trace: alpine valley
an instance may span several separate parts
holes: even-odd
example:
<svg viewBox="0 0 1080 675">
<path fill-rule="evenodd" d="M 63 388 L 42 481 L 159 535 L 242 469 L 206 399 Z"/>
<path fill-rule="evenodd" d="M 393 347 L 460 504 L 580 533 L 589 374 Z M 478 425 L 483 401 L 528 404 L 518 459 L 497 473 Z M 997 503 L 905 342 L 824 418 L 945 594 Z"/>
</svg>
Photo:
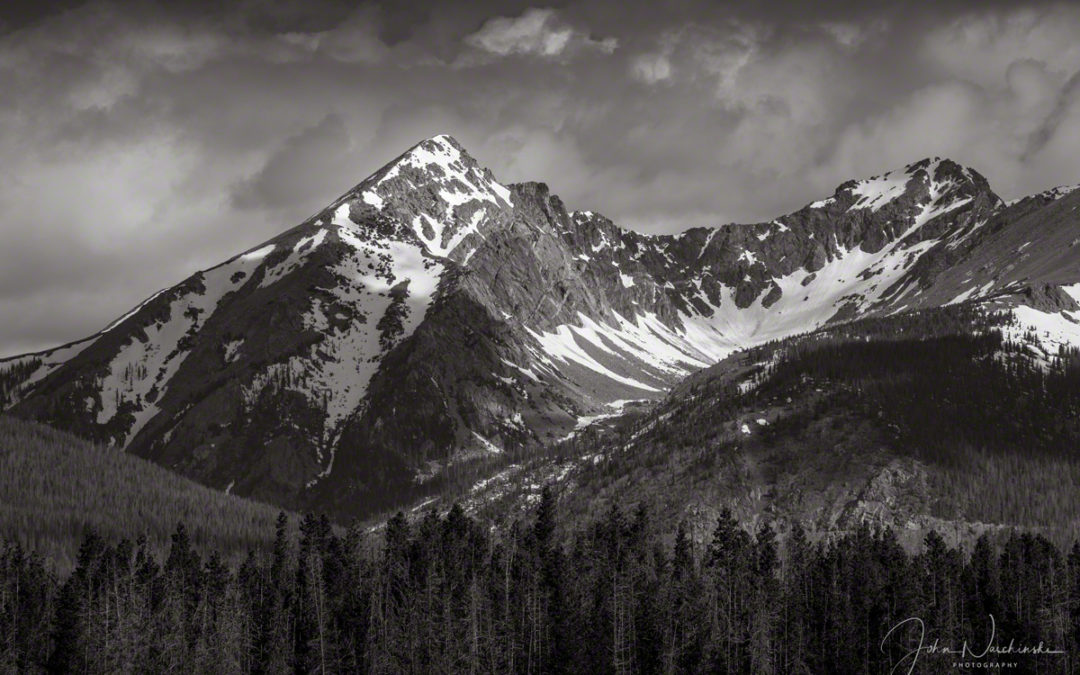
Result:
<svg viewBox="0 0 1080 675">
<path fill-rule="evenodd" d="M 842 183 L 832 195 L 769 222 L 693 229 L 674 235 L 649 236 L 628 230 L 592 211 L 570 211 L 543 183 L 501 184 L 448 135 L 417 144 L 302 224 L 157 294 L 91 337 L 53 349 L 0 361 L 0 404 L 8 412 L 150 460 L 207 486 L 291 508 L 326 511 L 341 519 L 370 517 L 430 499 L 462 500 L 475 511 L 528 502 L 545 482 L 558 485 L 572 509 L 619 497 L 628 487 L 662 502 L 671 521 L 733 505 L 744 519 L 799 517 L 826 531 L 870 519 L 912 528 L 949 522 L 1040 526 L 1049 504 L 995 511 L 982 507 L 977 487 L 993 477 L 1049 475 L 1052 482 L 1024 484 L 1025 500 L 1053 499 L 1052 481 L 1074 482 L 1073 450 L 1080 433 L 1073 345 L 1080 345 L 1080 191 L 1062 187 L 1006 204 L 976 170 L 942 158 L 924 159 L 881 175 Z"/>
</svg>

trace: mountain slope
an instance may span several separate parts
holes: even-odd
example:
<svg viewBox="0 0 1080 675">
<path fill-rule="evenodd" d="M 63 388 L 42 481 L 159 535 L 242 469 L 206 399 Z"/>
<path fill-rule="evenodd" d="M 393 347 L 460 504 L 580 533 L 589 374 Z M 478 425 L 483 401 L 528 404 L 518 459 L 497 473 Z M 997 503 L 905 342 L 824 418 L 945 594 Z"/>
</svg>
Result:
<svg viewBox="0 0 1080 675">
<path fill-rule="evenodd" d="M 519 463 L 446 498 L 496 522 L 512 516 L 538 497 L 541 486 L 552 483 L 561 494 L 562 510 L 583 522 L 615 504 L 647 502 L 666 529 L 687 521 L 706 539 L 722 507 L 731 508 L 742 523 L 771 522 L 783 531 L 796 521 L 820 537 L 854 530 L 863 523 L 892 527 L 907 545 L 917 546 L 930 529 L 969 543 L 982 533 L 1021 528 L 1039 530 L 1066 546 L 1080 533 L 1080 497 L 1074 487 L 1080 476 L 1080 417 L 1080 350 L 1072 346 L 1046 362 L 1036 334 L 1021 332 L 1014 317 L 969 303 L 852 322 L 740 352 L 686 379 L 653 407 L 596 423 L 542 457 Z"/>
<path fill-rule="evenodd" d="M 623 229 L 593 212 L 571 212 L 541 183 L 502 186 L 451 138 L 439 135 L 412 148 L 300 226 L 151 298 L 98 335 L 59 349 L 0 362 L 0 393 L 13 413 L 126 449 L 212 486 L 288 505 L 328 508 L 342 515 L 364 514 L 411 500 L 435 488 L 431 480 L 507 452 L 539 447 L 565 436 L 588 418 L 620 410 L 628 401 L 657 399 L 682 378 L 741 349 L 839 321 L 976 298 L 1045 311 L 1068 342 L 1067 317 L 1056 312 L 1078 308 L 1063 286 L 1080 282 L 1080 271 L 1060 245 L 1076 221 L 1076 193 L 1056 192 L 1005 205 L 977 172 L 944 159 L 925 160 L 879 177 L 844 183 L 830 197 L 768 223 L 693 229 L 678 235 L 647 236 Z M 1022 238 L 1027 245 L 1019 263 L 1012 252 Z"/>
<path fill-rule="evenodd" d="M 142 459 L 92 444 L 36 423 L 21 421 L 5 415 L 0 416 L 0 536 L 41 554 L 62 569 L 72 567 L 86 527 L 91 527 L 108 539 L 145 534 L 152 551 L 165 551 L 179 521 L 184 523 L 194 544 L 204 550 L 215 550 L 234 561 L 252 548 L 269 549 L 279 509 L 201 486 Z"/>
</svg>

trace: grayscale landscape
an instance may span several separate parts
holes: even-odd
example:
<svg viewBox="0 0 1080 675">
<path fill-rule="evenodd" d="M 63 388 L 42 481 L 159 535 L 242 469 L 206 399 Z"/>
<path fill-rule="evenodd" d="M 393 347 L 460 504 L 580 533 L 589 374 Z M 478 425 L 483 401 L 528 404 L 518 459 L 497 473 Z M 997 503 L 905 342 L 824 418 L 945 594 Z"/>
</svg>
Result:
<svg viewBox="0 0 1080 675">
<path fill-rule="evenodd" d="M 322 1 L 309 3 L 14 3 L 0 14 L 0 330 L 0 672 L 765 673 L 1080 672 L 1080 48 L 1080 7 L 1067 3 L 557 3 L 552 6 Z"/>
</svg>

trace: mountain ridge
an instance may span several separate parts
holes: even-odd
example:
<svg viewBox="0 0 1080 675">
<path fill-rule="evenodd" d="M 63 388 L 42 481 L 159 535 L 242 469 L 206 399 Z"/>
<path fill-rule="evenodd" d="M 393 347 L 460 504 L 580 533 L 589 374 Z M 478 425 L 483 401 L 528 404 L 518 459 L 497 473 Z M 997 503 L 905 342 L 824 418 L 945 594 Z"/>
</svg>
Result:
<svg viewBox="0 0 1080 675">
<path fill-rule="evenodd" d="M 1016 229 L 1057 242 L 1066 238 L 1080 192 L 1048 191 L 1006 206 L 980 173 L 946 159 L 928 158 L 875 177 L 842 183 L 831 196 L 766 223 L 691 229 L 676 235 L 641 235 L 591 211 L 571 211 L 542 183 L 501 184 L 451 137 L 442 135 L 417 143 L 302 224 L 152 297 L 96 335 L 54 350 L 0 360 L 0 402 L 18 416 L 39 420 L 152 459 L 199 481 L 295 507 L 309 505 L 357 514 L 409 500 L 434 476 L 481 458 L 553 442 L 575 429 L 582 419 L 615 410 L 629 400 L 655 399 L 685 376 L 745 347 L 840 321 L 974 299 L 1073 310 L 1078 307 L 1064 287 L 1080 282 L 1080 271 L 1055 247 L 1034 246 L 1011 256 Z"/>
</svg>

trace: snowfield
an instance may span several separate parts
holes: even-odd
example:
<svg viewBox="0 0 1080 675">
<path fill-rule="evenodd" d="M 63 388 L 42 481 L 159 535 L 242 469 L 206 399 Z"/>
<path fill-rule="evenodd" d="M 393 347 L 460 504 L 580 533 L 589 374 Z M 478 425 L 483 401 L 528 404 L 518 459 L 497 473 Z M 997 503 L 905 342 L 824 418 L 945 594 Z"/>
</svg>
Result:
<svg viewBox="0 0 1080 675">
<path fill-rule="evenodd" d="M 615 311 L 612 318 L 598 321 L 579 313 L 577 320 L 544 332 L 530 331 L 537 343 L 536 359 L 556 371 L 569 363 L 617 383 L 646 391 L 661 390 L 670 375 L 681 377 L 720 360 L 737 350 L 820 328 L 848 305 L 862 312 L 880 302 L 897 302 L 920 294 L 914 283 L 892 288 L 939 239 L 929 239 L 913 244 L 904 240 L 926 224 L 968 204 L 971 198 L 953 198 L 949 192 L 951 181 L 929 182 L 929 199 L 900 236 L 873 254 L 859 248 L 843 249 L 816 272 L 813 281 L 803 285 L 808 273 L 803 269 L 773 280 L 781 292 L 779 300 L 765 308 L 764 292 L 748 307 L 739 309 L 735 302 L 736 288 L 722 284 L 719 303 L 713 303 L 702 289 L 700 276 L 693 280 L 698 307 L 689 312 L 679 310 L 679 326 L 668 326 L 651 313 L 641 312 L 626 319 Z M 913 174 L 902 173 L 862 182 L 853 189 L 859 197 L 856 207 L 877 209 L 902 195 Z M 751 266 L 758 261 L 753 252 L 743 250 L 738 257 Z M 703 255 L 719 228 L 710 231 L 699 255 Z M 620 271 L 622 286 L 631 287 L 634 281 Z M 594 252 L 610 245 L 606 237 Z M 932 176 L 938 162 L 932 162 L 927 171 Z"/>
</svg>

